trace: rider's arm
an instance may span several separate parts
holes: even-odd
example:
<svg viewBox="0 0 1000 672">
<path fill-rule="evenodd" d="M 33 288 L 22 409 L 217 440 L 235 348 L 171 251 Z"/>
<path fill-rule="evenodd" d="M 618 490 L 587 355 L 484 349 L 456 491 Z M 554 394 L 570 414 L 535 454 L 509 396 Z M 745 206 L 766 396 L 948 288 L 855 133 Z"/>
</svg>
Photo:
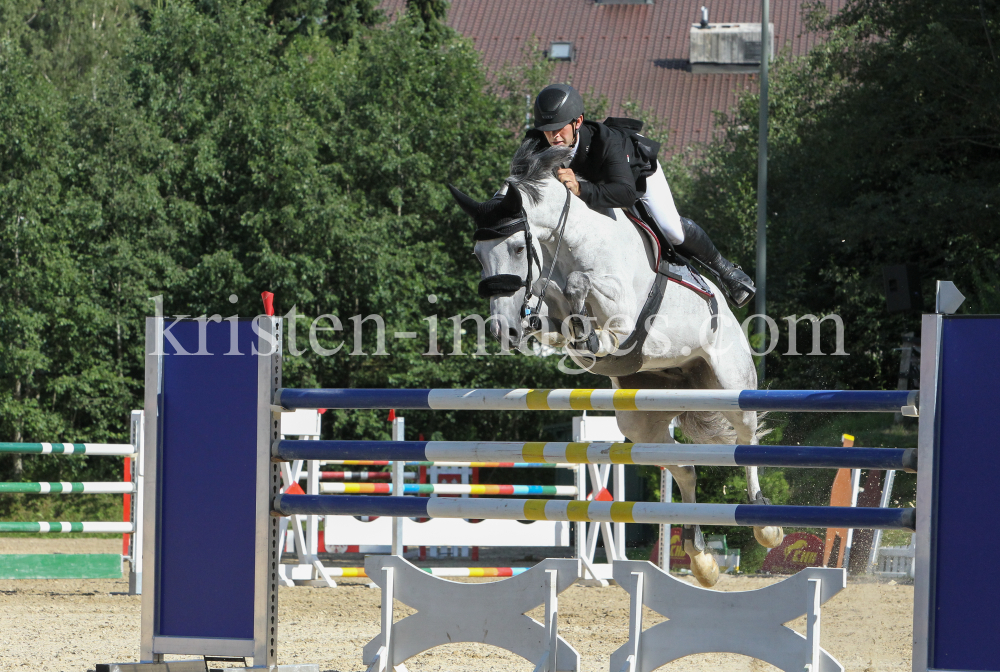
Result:
<svg viewBox="0 0 1000 672">
<path fill-rule="evenodd" d="M 601 155 L 592 158 L 600 161 L 600 173 L 598 181 L 580 181 L 580 198 L 591 208 L 627 208 L 633 205 L 637 197 L 634 178 L 626 155 L 632 153 L 631 148 L 626 146 L 621 137 L 616 134 L 609 137 L 596 148 Z"/>
</svg>

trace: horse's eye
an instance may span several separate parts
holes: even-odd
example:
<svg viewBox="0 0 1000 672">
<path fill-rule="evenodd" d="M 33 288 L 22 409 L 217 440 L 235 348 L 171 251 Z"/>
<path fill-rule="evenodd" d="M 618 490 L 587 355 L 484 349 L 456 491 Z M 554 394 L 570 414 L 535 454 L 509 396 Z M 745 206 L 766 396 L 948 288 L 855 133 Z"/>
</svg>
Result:
<svg viewBox="0 0 1000 672">
<path fill-rule="evenodd" d="M 523 254 L 525 250 L 525 246 L 520 246 L 516 248 L 516 254 L 519 254 L 517 255 Z"/>
</svg>

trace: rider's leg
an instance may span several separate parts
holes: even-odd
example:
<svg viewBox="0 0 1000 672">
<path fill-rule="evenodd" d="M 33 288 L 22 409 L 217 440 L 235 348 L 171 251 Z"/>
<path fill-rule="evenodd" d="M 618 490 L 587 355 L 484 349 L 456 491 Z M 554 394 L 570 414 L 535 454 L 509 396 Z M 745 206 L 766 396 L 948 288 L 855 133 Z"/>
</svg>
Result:
<svg viewBox="0 0 1000 672">
<path fill-rule="evenodd" d="M 697 260 L 716 273 L 732 302 L 738 307 L 743 307 L 752 299 L 755 293 L 754 284 L 747 274 L 727 259 L 718 251 L 705 231 L 690 219 L 682 218 L 681 220 L 685 235 L 684 242 L 676 247 L 679 253 Z"/>
<path fill-rule="evenodd" d="M 668 241 L 675 246 L 680 245 L 684 240 L 684 231 L 672 195 L 661 168 L 657 162 L 656 173 L 646 178 L 646 190 L 638 196 L 655 223 Z"/>
<path fill-rule="evenodd" d="M 692 221 L 679 216 L 661 166 L 657 162 L 657 171 L 646 179 L 646 192 L 639 196 L 647 211 L 668 240 L 672 243 L 680 254 L 695 259 L 715 272 L 732 302 L 739 308 L 745 305 L 754 297 L 755 290 L 753 282 L 739 267 L 733 264 L 721 255 L 704 230 Z"/>
</svg>

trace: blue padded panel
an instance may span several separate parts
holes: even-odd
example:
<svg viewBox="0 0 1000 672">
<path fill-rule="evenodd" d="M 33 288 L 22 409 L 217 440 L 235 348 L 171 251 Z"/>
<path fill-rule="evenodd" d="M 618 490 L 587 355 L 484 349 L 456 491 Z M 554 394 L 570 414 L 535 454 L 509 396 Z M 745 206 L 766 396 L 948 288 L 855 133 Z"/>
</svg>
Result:
<svg viewBox="0 0 1000 672">
<path fill-rule="evenodd" d="M 931 667 L 940 670 L 1000 671 L 994 640 L 1000 627 L 1000 582 L 990 578 L 990 559 L 1000 556 L 1000 535 L 995 534 L 995 486 L 1000 467 L 1000 437 L 994 424 L 1000 404 L 1000 387 L 996 378 L 1000 367 L 1000 317 L 943 318 L 938 450 L 936 508 L 933 517 L 931 611 L 932 625 Z M 917 539 L 918 545 L 929 540 Z"/>
<path fill-rule="evenodd" d="M 162 453 L 160 466 L 159 611 L 158 636 L 253 639 L 253 626 L 257 467 L 256 462 L 257 358 L 250 353 L 255 337 L 250 320 L 237 322 L 240 356 L 230 356 L 230 323 L 207 323 L 206 348 L 211 355 L 178 355 L 166 339 L 163 348 Z M 186 352 L 198 352 L 198 322 L 181 320 L 171 331 Z"/>
</svg>

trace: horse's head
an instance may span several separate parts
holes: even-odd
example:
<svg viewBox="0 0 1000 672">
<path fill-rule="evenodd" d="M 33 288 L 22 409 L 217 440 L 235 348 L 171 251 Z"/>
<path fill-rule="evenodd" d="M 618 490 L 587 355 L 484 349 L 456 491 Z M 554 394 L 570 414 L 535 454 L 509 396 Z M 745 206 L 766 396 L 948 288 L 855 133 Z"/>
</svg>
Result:
<svg viewBox="0 0 1000 672">
<path fill-rule="evenodd" d="M 491 333 L 506 347 L 518 347 L 527 334 L 537 330 L 541 324 L 537 318 L 545 314 L 545 307 L 531 290 L 542 275 L 542 249 L 535 229 L 552 229 L 556 222 L 549 222 L 548 208 L 543 207 L 549 187 L 561 193 L 566 191 L 555 178 L 555 169 L 566 161 L 570 152 L 568 148 L 554 147 L 541 152 L 536 152 L 537 142 L 529 140 L 522 144 L 512 160 L 510 177 L 506 183 L 506 193 L 484 202 L 479 202 L 449 185 L 453 196 L 464 211 L 472 217 L 476 225 L 475 254 L 483 268 L 479 295 L 490 299 Z M 561 200 L 555 207 L 558 214 L 565 201 Z"/>
<path fill-rule="evenodd" d="M 491 328 L 492 335 L 507 347 L 519 345 L 523 336 L 522 320 L 526 317 L 524 313 L 527 288 L 539 276 L 538 250 L 531 247 L 530 234 L 520 192 L 509 185 L 506 194 L 481 203 L 449 185 L 452 194 L 464 211 L 472 217 L 476 226 L 474 252 L 482 266 L 482 279 L 479 286 L 479 295 L 490 299 Z"/>
</svg>

